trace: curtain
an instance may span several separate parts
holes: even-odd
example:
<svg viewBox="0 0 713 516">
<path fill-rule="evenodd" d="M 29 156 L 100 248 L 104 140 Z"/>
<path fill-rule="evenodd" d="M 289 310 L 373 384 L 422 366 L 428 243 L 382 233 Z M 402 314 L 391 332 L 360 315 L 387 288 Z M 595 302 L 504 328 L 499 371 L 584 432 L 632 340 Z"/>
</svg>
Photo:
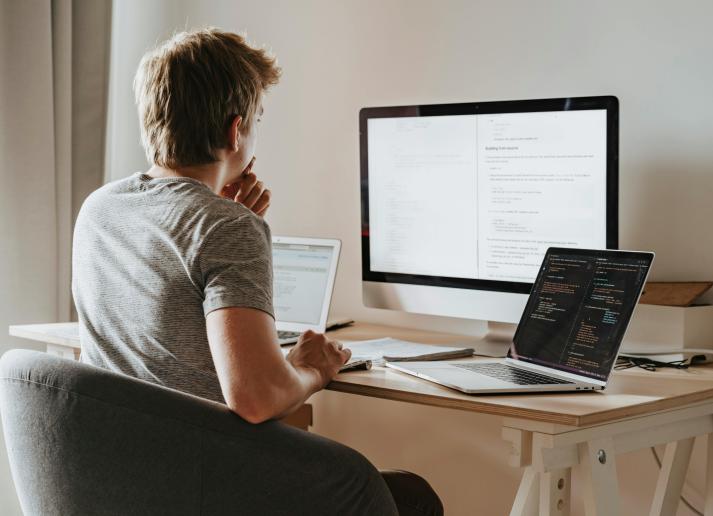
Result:
<svg viewBox="0 0 713 516">
<path fill-rule="evenodd" d="M 32 347 L 30 342 L 7 337 L 7 325 L 70 320 L 73 315 L 70 286 L 72 228 L 78 210 L 87 194 L 103 184 L 109 49 L 111 21 L 111 0 L 0 0 L 0 336 L 0 353 L 12 347 Z M 7 516 L 21 513 L 14 493 L 3 443 L 0 447 L 0 513 Z"/>
</svg>

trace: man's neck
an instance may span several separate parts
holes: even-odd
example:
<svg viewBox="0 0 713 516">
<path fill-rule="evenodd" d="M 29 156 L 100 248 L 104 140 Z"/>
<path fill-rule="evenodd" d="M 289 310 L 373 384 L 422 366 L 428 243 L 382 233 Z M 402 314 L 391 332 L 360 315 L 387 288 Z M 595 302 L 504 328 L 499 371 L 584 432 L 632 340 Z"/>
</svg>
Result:
<svg viewBox="0 0 713 516">
<path fill-rule="evenodd" d="M 145 173 L 153 178 L 180 177 L 185 177 L 194 179 L 203 183 L 207 186 L 215 193 L 219 195 L 228 180 L 229 171 L 225 163 L 220 161 L 214 163 L 202 165 L 172 169 L 165 168 L 157 165 L 154 165 Z"/>
</svg>

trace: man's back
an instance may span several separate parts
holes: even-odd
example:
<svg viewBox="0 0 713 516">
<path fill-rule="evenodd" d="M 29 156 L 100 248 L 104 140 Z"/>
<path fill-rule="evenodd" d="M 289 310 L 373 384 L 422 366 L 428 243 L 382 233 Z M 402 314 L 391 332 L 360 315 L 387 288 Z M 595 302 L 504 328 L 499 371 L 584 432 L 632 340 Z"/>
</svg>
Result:
<svg viewBox="0 0 713 516">
<path fill-rule="evenodd" d="M 79 214 L 75 229 L 73 259 L 73 292 L 79 317 L 83 361 L 220 402 L 223 398 L 207 340 L 205 315 L 214 309 L 230 306 L 257 308 L 272 315 L 272 279 L 269 228 L 265 222 L 240 204 L 217 196 L 201 182 L 188 178 L 155 178 L 137 173 L 128 178 L 106 185 L 88 198 Z"/>
</svg>

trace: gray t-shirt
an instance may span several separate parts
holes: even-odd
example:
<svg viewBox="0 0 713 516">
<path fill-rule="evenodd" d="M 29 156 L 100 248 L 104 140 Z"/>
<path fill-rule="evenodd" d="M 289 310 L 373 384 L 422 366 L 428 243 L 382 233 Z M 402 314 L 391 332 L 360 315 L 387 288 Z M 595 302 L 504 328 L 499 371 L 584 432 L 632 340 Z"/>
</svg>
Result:
<svg viewBox="0 0 713 516">
<path fill-rule="evenodd" d="M 218 196 L 201 182 L 187 178 L 153 178 L 137 172 L 128 178 L 107 184 L 89 196 L 80 210 L 74 232 L 72 289 L 80 323 L 82 361 L 216 401 L 224 402 L 207 340 L 205 315 L 214 310 L 225 307 L 250 307 L 264 311 L 273 316 L 272 287 L 271 238 L 268 224 L 242 205 Z"/>
</svg>

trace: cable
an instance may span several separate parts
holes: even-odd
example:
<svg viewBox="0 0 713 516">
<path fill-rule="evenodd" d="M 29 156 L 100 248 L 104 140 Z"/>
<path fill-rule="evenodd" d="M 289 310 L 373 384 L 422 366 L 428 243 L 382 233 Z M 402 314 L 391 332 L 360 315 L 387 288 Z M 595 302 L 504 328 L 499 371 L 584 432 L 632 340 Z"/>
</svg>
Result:
<svg viewBox="0 0 713 516">
<path fill-rule="evenodd" d="M 683 355 L 689 360 L 691 365 L 699 363 L 713 362 L 713 348 L 663 348 L 659 349 L 649 349 L 633 351 L 635 350 L 622 349 L 619 355 L 622 357 L 641 357 L 661 355 L 679 354 Z"/>
<path fill-rule="evenodd" d="M 650 349 L 634 351 L 623 349 L 621 350 L 621 354 L 626 355 L 633 355 L 637 356 L 648 355 L 675 354 L 673 353 L 697 354 L 695 353 L 713 355 L 713 347 L 711 348 L 672 348 Z"/>
<path fill-rule="evenodd" d="M 699 516 L 704 516 L 702 511 L 697 510 L 681 493 L 680 497 L 681 501 L 693 512 Z M 651 451 L 656 462 L 660 470 L 662 466 L 661 461 L 657 453 L 655 447 L 650 447 Z"/>
<path fill-rule="evenodd" d="M 665 362 L 654 360 L 643 356 L 639 357 L 629 356 L 620 356 L 617 359 L 615 366 L 615 370 L 620 370 L 629 369 L 634 367 L 638 367 L 648 371 L 654 372 L 658 369 L 656 368 L 667 367 L 678 369 L 687 369 L 689 365 L 686 360 L 682 360 Z"/>
</svg>

